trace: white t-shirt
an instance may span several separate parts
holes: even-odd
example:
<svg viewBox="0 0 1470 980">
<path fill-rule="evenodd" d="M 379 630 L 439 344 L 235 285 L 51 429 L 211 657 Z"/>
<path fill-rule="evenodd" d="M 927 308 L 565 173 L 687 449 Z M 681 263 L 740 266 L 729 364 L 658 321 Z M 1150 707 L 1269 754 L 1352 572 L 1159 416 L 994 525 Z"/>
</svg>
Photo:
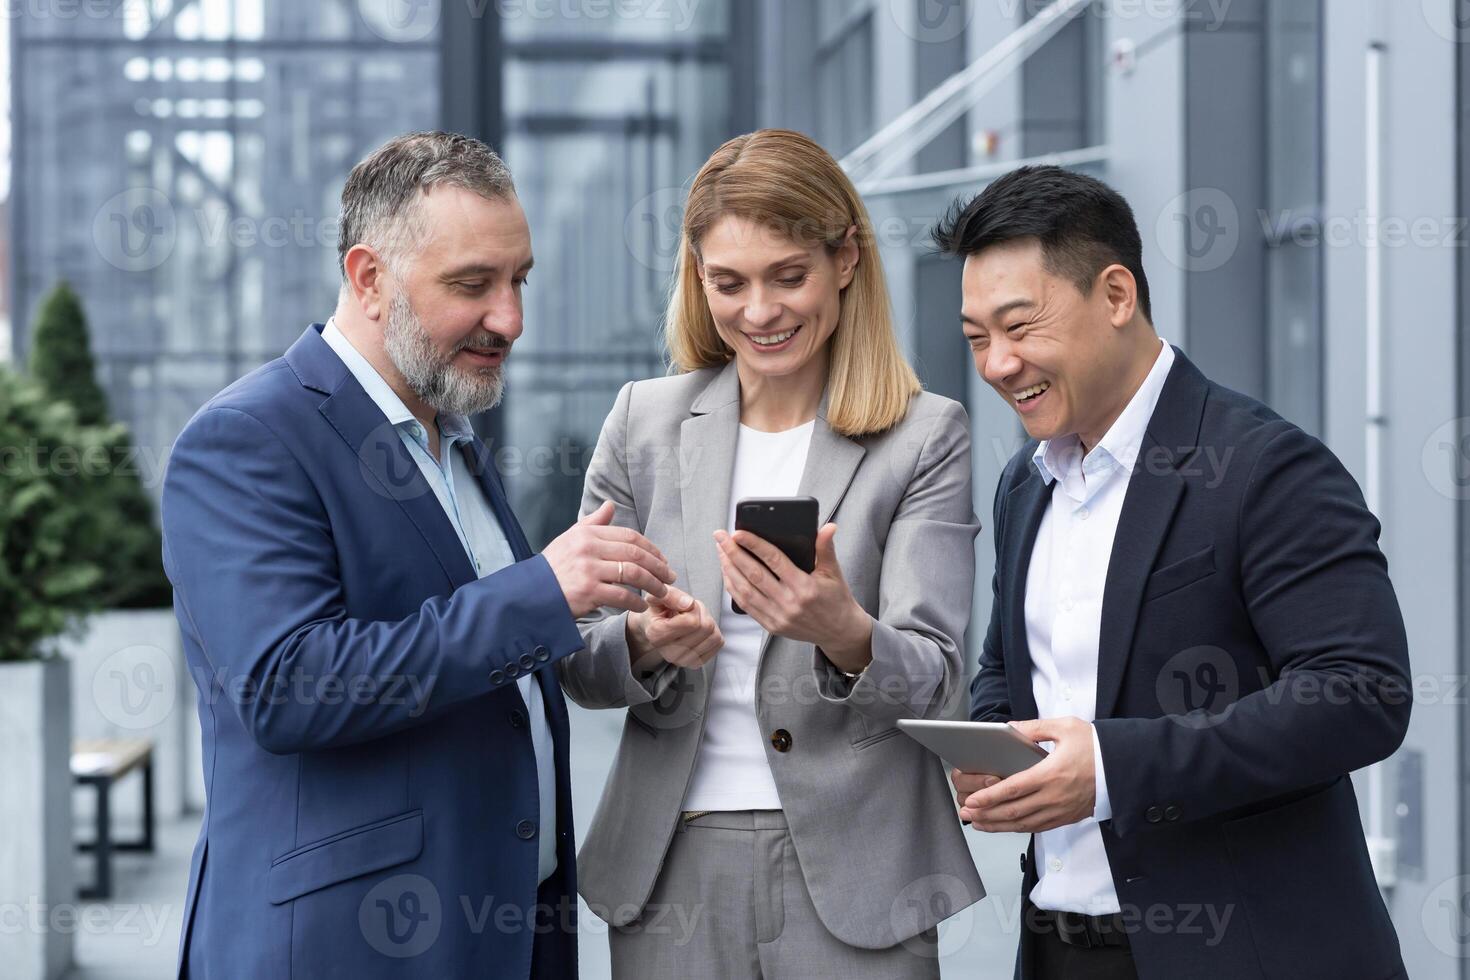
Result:
<svg viewBox="0 0 1470 980">
<path fill-rule="evenodd" d="M 751 616 L 733 613 L 729 595 L 724 593 L 718 619 L 725 645 L 709 664 L 713 673 L 706 710 L 706 726 L 683 807 L 686 811 L 782 809 L 765 751 L 768 734 L 761 731 L 756 713 L 755 690 L 761 654 L 768 634 Z M 815 421 L 773 434 L 739 426 L 726 530 L 734 527 L 736 504 L 747 497 L 797 496 Z"/>
</svg>

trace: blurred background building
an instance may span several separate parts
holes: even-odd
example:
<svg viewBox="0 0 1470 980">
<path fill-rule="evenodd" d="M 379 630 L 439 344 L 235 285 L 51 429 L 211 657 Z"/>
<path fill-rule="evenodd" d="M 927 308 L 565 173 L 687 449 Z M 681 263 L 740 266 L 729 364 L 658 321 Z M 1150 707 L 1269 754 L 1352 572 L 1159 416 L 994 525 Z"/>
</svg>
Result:
<svg viewBox="0 0 1470 980">
<path fill-rule="evenodd" d="M 1356 776 L 1377 869 L 1414 977 L 1470 977 L 1470 783 L 1465 762 L 1470 466 L 1466 195 L 1470 190 L 1470 19 L 1454 0 L 336 0 L 29 0 L 9 5 L 11 161 L 7 296 L 13 360 L 24 365 L 37 300 L 63 277 L 81 294 L 111 408 L 160 464 L 178 431 L 207 396 L 283 350 L 336 303 L 336 202 L 348 169 L 379 143 L 406 130 L 443 127 L 479 135 L 501 150 L 516 175 L 538 256 L 504 406 L 482 420 L 533 540 L 545 542 L 576 517 L 582 465 L 621 383 L 665 371 L 658 331 L 687 181 L 720 141 L 763 125 L 803 129 L 844 160 L 872 209 L 904 343 L 929 388 L 967 402 L 974 426 L 977 512 L 986 515 L 998 472 L 1022 439 L 1012 413 L 975 377 L 957 326 L 960 265 L 931 255 L 926 233 L 947 204 L 1024 160 L 1049 159 L 1102 176 L 1132 201 L 1142 231 L 1157 328 L 1215 379 L 1259 398 L 1325 441 L 1356 475 L 1377 515 L 1408 625 L 1418 687 L 1412 731 L 1398 756 Z M 1019 840 L 976 837 L 974 847 L 994 897 L 946 929 L 944 965 L 967 976 L 1010 976 Z M 616 720 L 576 714 L 581 813 L 591 815 Z M 102 976 L 127 943 L 84 946 L 82 976 Z M 159 901 L 184 885 L 139 868 L 136 886 Z M 598 932 L 585 944 L 590 976 L 606 961 Z M 994 560 L 987 532 L 976 547 L 983 582 Z M 988 594 L 978 595 L 975 621 L 988 617 Z"/>
</svg>

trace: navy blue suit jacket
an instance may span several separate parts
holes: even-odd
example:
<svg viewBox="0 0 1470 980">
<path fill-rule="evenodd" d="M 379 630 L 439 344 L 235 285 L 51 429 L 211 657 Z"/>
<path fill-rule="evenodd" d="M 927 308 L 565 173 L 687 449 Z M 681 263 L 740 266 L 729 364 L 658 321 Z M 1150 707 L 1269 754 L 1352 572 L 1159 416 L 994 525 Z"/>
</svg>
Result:
<svg viewBox="0 0 1470 980">
<path fill-rule="evenodd" d="M 1252 399 L 1212 383 L 1177 349 L 1125 497 L 1108 568 L 1101 620 L 1095 729 L 1103 757 L 1114 816 L 1101 829 L 1120 903 L 1139 928 L 1131 937 L 1135 960 L 1142 978 L 1389 978 L 1403 972 L 1397 938 L 1372 872 L 1349 772 L 1388 757 L 1403 740 L 1410 713 L 1407 645 L 1401 615 L 1377 541 L 1379 527 L 1353 479 L 1327 447 Z M 972 719 L 994 721 L 1036 718 L 1024 610 L 1027 571 L 1038 527 L 1051 495 L 1032 462 L 1033 441 L 1012 458 L 1002 476 L 993 508 L 997 560 L 991 618 L 972 692 Z M 1017 975 L 1029 976 L 1030 946 L 1023 933 Z M 1027 860 L 1024 892 L 1037 881 L 1033 861 Z"/>
<path fill-rule="evenodd" d="M 575 973 L 575 870 L 567 759 L 568 717 L 552 665 L 584 645 L 550 565 L 530 551 L 482 444 L 464 450 L 515 552 L 517 563 L 479 580 L 441 506 L 391 425 L 324 339 L 317 323 L 284 354 L 230 386 L 202 407 L 174 444 L 163 493 L 164 550 L 188 665 L 198 687 L 207 806 L 190 873 L 179 970 L 195 978 L 532 976 L 558 978 Z M 559 869 L 539 890 L 541 902 L 561 906 L 536 923 L 539 814 L 535 755 L 517 678 L 529 670 L 541 686 L 555 743 Z"/>
</svg>

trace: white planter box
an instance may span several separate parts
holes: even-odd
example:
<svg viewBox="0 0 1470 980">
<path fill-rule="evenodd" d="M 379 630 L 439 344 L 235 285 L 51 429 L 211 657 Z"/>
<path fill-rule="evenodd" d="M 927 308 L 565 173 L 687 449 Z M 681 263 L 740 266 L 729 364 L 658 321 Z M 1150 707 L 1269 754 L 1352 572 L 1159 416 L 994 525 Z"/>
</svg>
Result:
<svg viewBox="0 0 1470 980">
<path fill-rule="evenodd" d="M 73 731 L 76 738 L 145 738 L 154 742 L 155 805 L 158 818 L 166 821 L 203 806 L 203 783 L 200 769 L 196 693 L 184 661 L 177 622 L 171 609 L 105 611 L 86 618 L 82 637 L 67 640 L 60 649 L 72 664 Z M 125 838 L 141 816 L 141 776 L 128 776 L 111 797 L 112 812 Z M 95 795 L 81 790 L 74 798 L 78 825 L 91 826 Z"/>
<path fill-rule="evenodd" d="M 70 672 L 66 661 L 52 660 L 0 664 L 0 924 L 0 974 L 18 980 L 54 980 L 72 964 L 77 911 L 71 811 L 70 742 Z"/>
</svg>

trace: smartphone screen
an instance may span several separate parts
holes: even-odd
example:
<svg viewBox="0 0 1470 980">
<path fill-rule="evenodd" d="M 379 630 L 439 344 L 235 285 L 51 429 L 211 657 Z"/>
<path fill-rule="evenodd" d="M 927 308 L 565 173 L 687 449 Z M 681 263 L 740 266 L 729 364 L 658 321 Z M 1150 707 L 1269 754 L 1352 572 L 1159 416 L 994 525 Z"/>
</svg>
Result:
<svg viewBox="0 0 1470 980">
<path fill-rule="evenodd" d="M 815 553 L 819 503 L 816 498 L 808 496 L 789 497 L 747 498 L 737 502 L 735 529 L 748 531 L 780 549 L 797 568 L 809 573 L 815 568 Z M 739 615 L 746 613 L 732 598 L 732 610 Z"/>
</svg>

